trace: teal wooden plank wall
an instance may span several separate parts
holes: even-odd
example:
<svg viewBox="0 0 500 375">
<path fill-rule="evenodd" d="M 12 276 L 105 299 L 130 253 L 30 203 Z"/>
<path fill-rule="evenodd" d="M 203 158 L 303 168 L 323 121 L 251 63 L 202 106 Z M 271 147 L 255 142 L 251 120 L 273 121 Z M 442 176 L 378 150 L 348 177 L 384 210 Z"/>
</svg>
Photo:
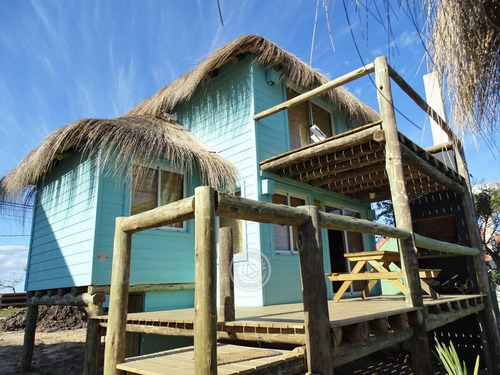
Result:
<svg viewBox="0 0 500 375">
<path fill-rule="evenodd" d="M 134 234 L 132 240 L 132 250 L 130 284 L 178 283 L 194 282 L 194 233 L 193 220 L 187 222 L 186 231 L 176 231 L 165 228 L 152 229 Z M 100 178 L 99 201 L 96 229 L 96 248 L 94 256 L 92 283 L 97 285 L 110 283 L 115 223 L 116 216 L 130 216 L 130 183 L 124 183 L 113 176 L 102 172 Z M 197 170 L 192 175 L 188 174 L 186 194 L 189 196 L 194 194 L 194 187 L 200 184 Z M 165 163 L 163 167 L 170 167 Z"/>
<path fill-rule="evenodd" d="M 197 90 L 190 101 L 177 107 L 175 113 L 179 122 L 183 125 L 211 149 L 232 162 L 237 168 L 242 197 L 258 200 L 259 196 L 258 177 L 258 167 L 256 153 L 256 143 L 253 117 L 253 93 L 252 56 L 247 55 L 245 59 L 235 64 L 230 62 L 219 69 L 219 75 L 203 83 Z M 243 222 L 243 240 L 245 251 L 235 256 L 235 304 L 240 305 L 262 305 L 262 293 L 259 288 L 250 290 L 239 288 L 242 272 L 246 266 L 250 252 L 260 252 L 260 235 L 259 224 L 251 222 Z"/>
<path fill-rule="evenodd" d="M 271 275 L 263 290 L 263 303 L 266 305 L 302 301 L 302 296 L 298 254 L 276 254 L 275 250 L 273 225 L 261 224 L 261 251 L 271 262 Z M 342 208 L 348 208 L 360 212 L 363 218 L 367 216 L 370 206 L 333 193 L 285 178 L 281 178 L 271 173 L 259 173 L 258 178 L 259 200 L 271 202 L 272 195 L 263 195 L 260 189 L 262 179 L 270 179 L 274 181 L 276 190 L 289 193 L 306 199 L 306 204 L 312 205 L 316 199 L 322 202 L 322 211 L 325 207 L 325 203 Z M 288 118 L 287 111 L 283 111 L 258 121 L 255 126 L 256 130 L 257 161 L 261 161 L 289 150 Z M 255 113 L 265 110 L 286 100 L 286 87 L 283 81 L 273 85 L 268 85 L 266 77 L 266 70 L 261 66 L 253 66 L 253 74 Z M 340 113 L 330 106 L 330 111 L 334 128 L 334 135 L 361 125 L 348 120 Z M 327 231 L 322 229 L 324 273 L 330 272 L 330 261 Z M 374 236 L 364 236 L 365 250 L 374 250 Z M 328 288 L 328 297 L 333 298 L 331 283 L 325 278 Z M 324 108 L 325 103 L 320 102 Z"/>
<path fill-rule="evenodd" d="M 34 211 L 33 228 L 29 254 L 26 281 L 26 291 L 52 288 L 67 287 L 90 284 L 91 277 L 96 203 L 96 193 L 98 186 L 96 169 L 91 159 L 80 163 L 80 155 L 74 155 L 61 161 L 59 165 L 55 167 L 47 178 L 43 187 L 37 194 Z"/>
</svg>

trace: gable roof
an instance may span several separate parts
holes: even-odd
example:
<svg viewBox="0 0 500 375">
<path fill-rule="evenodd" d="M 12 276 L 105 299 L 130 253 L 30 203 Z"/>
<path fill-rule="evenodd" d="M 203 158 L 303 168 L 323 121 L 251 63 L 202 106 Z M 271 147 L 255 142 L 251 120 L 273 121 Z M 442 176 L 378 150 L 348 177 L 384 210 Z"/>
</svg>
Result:
<svg viewBox="0 0 500 375">
<path fill-rule="evenodd" d="M 282 49 L 275 44 L 260 36 L 254 35 L 245 35 L 216 50 L 195 68 L 161 89 L 154 95 L 146 99 L 130 111 L 127 115 L 141 115 L 152 116 L 166 112 L 172 112 L 177 104 L 188 101 L 210 73 L 242 54 L 247 53 L 255 55 L 255 63 L 278 70 L 281 79 L 286 79 L 288 83 L 310 90 L 319 86 L 329 81 L 329 79 L 290 53 Z M 344 88 L 340 87 L 328 92 L 323 97 L 326 101 L 336 106 L 349 118 L 355 120 L 361 125 L 378 120 L 379 116 L 375 111 L 361 102 Z"/>
</svg>

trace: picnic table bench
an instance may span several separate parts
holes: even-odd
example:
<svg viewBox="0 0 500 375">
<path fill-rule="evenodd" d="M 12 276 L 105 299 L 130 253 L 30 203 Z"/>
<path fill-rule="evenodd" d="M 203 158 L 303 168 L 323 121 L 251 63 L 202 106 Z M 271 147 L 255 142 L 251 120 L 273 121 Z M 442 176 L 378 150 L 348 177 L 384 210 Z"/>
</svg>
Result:
<svg viewBox="0 0 500 375">
<path fill-rule="evenodd" d="M 402 271 L 391 271 L 389 267 L 392 263 L 401 269 L 399 253 L 387 251 L 374 251 L 368 252 L 347 253 L 343 255 L 354 265 L 350 273 L 331 273 L 326 276 L 332 281 L 343 281 L 343 283 L 337 292 L 334 297 L 334 301 L 338 303 L 353 281 L 368 281 L 368 284 L 362 292 L 361 297 L 365 299 L 379 280 L 385 279 L 392 283 L 398 290 L 405 294 L 405 287 L 399 280 L 403 278 Z M 432 289 L 425 279 L 430 279 L 435 278 L 440 274 L 441 269 L 420 269 L 419 272 L 420 281 L 422 289 L 434 299 L 439 297 L 438 293 Z M 372 270 L 363 272 L 367 263 L 372 266 Z"/>
</svg>

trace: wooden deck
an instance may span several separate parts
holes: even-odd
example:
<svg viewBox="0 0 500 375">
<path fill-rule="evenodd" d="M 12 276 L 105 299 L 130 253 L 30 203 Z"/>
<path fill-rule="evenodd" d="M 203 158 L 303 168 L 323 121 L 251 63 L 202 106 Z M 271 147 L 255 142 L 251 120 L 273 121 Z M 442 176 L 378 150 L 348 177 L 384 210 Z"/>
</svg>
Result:
<svg viewBox="0 0 500 375">
<path fill-rule="evenodd" d="M 271 373 L 284 374 L 296 374 L 304 372 L 304 352 L 299 350 L 262 349 L 228 344 L 217 344 L 217 371 L 219 375 L 267 374 Z M 151 375 L 160 375 L 165 374 L 167 368 L 169 373 L 174 373 L 180 375 L 194 374 L 194 352 L 193 347 L 186 347 L 142 356 L 129 358 L 124 363 L 117 365 L 118 369 L 136 374 Z"/>
<path fill-rule="evenodd" d="M 328 301 L 332 339 L 333 358 L 335 366 L 350 362 L 374 352 L 409 339 L 413 334 L 412 326 L 425 319 L 429 331 L 480 311 L 484 308 L 482 295 L 443 295 L 438 299 L 424 298 L 425 307 L 421 309 L 407 307 L 402 296 L 384 296 L 370 297 L 365 300 L 358 298 L 344 299 L 337 303 Z M 229 341 L 233 340 L 285 344 L 300 346 L 305 345 L 304 311 L 302 303 L 287 304 L 257 307 L 236 307 L 236 321 L 217 323 L 218 340 Z M 128 314 L 126 330 L 132 332 L 177 336 L 194 336 L 194 308 Z M 177 361 L 178 351 L 168 352 L 128 359 L 122 366 L 137 366 L 135 371 L 130 367 L 128 371 L 143 374 L 155 374 L 155 372 L 138 372 L 142 365 L 143 360 L 152 365 L 161 362 Z M 285 359 L 297 356 L 297 352 L 285 351 L 280 358 L 252 359 L 257 364 L 263 361 L 269 366 L 273 366 Z M 222 372 L 239 374 L 238 369 L 242 366 L 251 366 L 240 370 L 246 373 L 255 364 L 238 361 L 238 366 L 220 367 L 234 372 Z M 107 327 L 107 316 L 99 316 L 98 319 L 102 327 Z M 247 348 L 234 350 L 255 350 Z M 226 348 L 233 350 L 233 345 Z"/>
</svg>

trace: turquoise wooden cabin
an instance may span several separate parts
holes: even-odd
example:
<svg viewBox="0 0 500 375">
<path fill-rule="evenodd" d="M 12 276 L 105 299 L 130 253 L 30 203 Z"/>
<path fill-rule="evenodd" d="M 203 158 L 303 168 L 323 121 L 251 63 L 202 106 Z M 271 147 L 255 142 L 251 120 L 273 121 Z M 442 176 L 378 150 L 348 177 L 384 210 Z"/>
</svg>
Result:
<svg viewBox="0 0 500 375">
<path fill-rule="evenodd" d="M 373 214 L 368 203 L 260 170 L 259 162 L 313 142 L 309 129 L 314 123 L 327 138 L 377 119 L 377 114 L 344 90 L 337 89 L 329 95 L 257 122 L 252 119 L 254 114 L 297 95 L 328 79 L 272 43 L 258 36 L 245 36 L 217 50 L 196 68 L 167 86 L 122 117 L 114 120 L 83 120 L 56 131 L 1 182 L 5 193 L 12 184 L 25 184 L 16 191 L 29 187 L 35 193 L 33 223 L 26 281 L 26 291 L 52 290 L 60 288 L 109 285 L 115 217 L 131 215 L 192 194 L 196 186 L 209 183 L 221 189 L 232 190 L 242 197 L 294 206 L 313 204 L 325 210 L 362 218 L 372 218 Z M 291 228 L 250 222 L 229 223 L 235 230 L 235 265 L 236 305 L 255 306 L 300 301 L 302 297 L 294 233 Z M 193 234 L 191 222 L 187 222 L 181 227 L 152 229 L 134 239 L 130 285 L 169 284 L 184 284 L 181 291 L 168 292 L 168 298 L 159 292 L 145 293 L 140 309 L 148 310 L 192 306 L 193 290 L 188 284 L 194 281 Z M 372 236 L 324 230 L 324 247 L 325 273 L 334 269 L 343 272 L 348 266 L 342 256 L 345 251 L 374 250 L 374 242 Z M 30 163 L 43 163 L 32 181 L 18 181 L 15 177 L 33 167 Z M 152 153 L 150 147 L 157 142 L 154 138 L 167 137 L 165 150 Z M 120 137 L 133 137 L 136 130 L 144 137 L 124 146 Z M 249 263 L 256 272 L 251 277 L 243 272 Z M 255 262 L 255 254 L 262 255 L 265 262 Z M 329 282 L 329 298 L 334 293 Z M 153 134 L 144 135 L 151 129 Z"/>
</svg>

